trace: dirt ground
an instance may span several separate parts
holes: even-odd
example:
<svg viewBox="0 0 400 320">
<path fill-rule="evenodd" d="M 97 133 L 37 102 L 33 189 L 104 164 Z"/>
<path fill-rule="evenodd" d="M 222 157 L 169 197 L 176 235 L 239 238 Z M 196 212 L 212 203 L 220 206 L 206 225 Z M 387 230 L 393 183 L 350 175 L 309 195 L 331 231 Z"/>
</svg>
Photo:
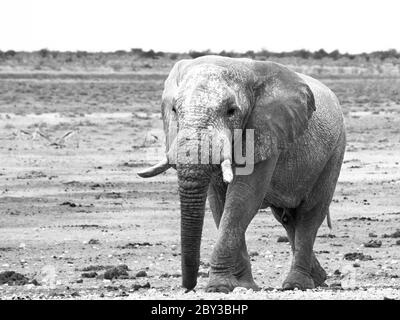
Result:
<svg viewBox="0 0 400 320">
<path fill-rule="evenodd" d="M 346 119 L 348 143 L 342 170 L 331 207 L 333 229 L 329 230 L 325 222 L 319 231 L 315 246 L 316 253 L 329 275 L 326 288 L 304 291 L 284 292 L 279 289 L 290 265 L 291 255 L 288 242 L 278 242 L 278 238 L 285 235 L 284 229 L 273 217 L 269 210 L 261 210 L 250 225 L 246 235 L 256 281 L 263 289 L 258 293 L 237 288 L 232 294 L 205 294 L 204 289 L 207 282 L 208 263 L 217 232 L 208 207 L 206 214 L 202 243 L 200 276 L 196 292 L 185 294 L 180 286 L 180 222 L 176 175 L 173 169 L 157 177 L 145 180 L 137 177 L 136 171 L 160 159 L 164 148 L 159 104 L 165 74 L 25 74 L 0 74 L 0 272 L 13 271 L 24 276 L 0 273 L 0 299 L 86 299 L 90 298 L 125 299 L 400 299 L 400 108 L 400 79 L 325 78 L 321 80 L 335 91 L 342 103 Z"/>
</svg>

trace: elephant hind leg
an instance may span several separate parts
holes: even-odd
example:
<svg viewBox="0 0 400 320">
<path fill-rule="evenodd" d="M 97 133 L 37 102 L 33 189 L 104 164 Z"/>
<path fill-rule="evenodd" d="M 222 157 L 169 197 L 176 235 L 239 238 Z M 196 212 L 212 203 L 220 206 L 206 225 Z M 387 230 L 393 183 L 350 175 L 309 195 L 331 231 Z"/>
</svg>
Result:
<svg viewBox="0 0 400 320">
<path fill-rule="evenodd" d="M 295 211 L 295 217 L 294 221 L 295 227 L 294 254 L 294 259 L 291 270 L 283 285 L 284 288 L 289 289 L 296 287 L 303 289 L 311 288 L 323 284 L 326 278 L 326 273 L 319 263 L 313 251 L 313 247 L 316 235 L 320 226 L 329 213 L 329 208 L 334 192 L 340 171 L 344 153 L 344 145 L 339 145 L 326 165 L 308 197 Z"/>
<path fill-rule="evenodd" d="M 282 224 L 286 231 L 291 247 L 293 253 L 295 249 L 295 223 L 294 219 L 295 215 L 295 209 L 280 208 L 273 206 L 271 206 L 271 210 L 275 218 Z"/>
<path fill-rule="evenodd" d="M 314 251 L 312 254 L 311 269 L 311 270 L 310 274 L 314 282 L 315 287 L 327 287 L 327 285 L 325 282 L 327 278 L 327 274 L 323 267 L 320 264 L 318 260 L 315 255 Z"/>
<path fill-rule="evenodd" d="M 297 288 L 301 289 L 314 288 L 315 284 L 311 276 L 311 272 L 310 268 L 303 268 L 308 270 L 303 270 L 299 271 L 297 265 L 296 267 L 296 210 L 287 208 L 279 208 L 271 206 L 272 211 L 276 219 L 282 224 L 286 231 L 291 246 L 293 257 L 292 263 L 289 274 L 283 284 L 283 288 L 287 290 Z M 298 243 L 297 247 L 299 247 Z"/>
<path fill-rule="evenodd" d="M 294 221 L 294 234 L 293 257 L 292 265 L 289 273 L 283 284 L 283 289 L 290 290 L 296 288 L 303 289 L 311 289 L 324 283 L 326 277 L 326 273 L 320 265 L 313 251 L 313 246 L 318 229 L 324 219 L 324 214 L 321 214 L 321 208 L 315 208 L 307 212 L 303 212 L 301 215 L 297 214 Z"/>
<path fill-rule="evenodd" d="M 287 208 L 285 209 L 272 206 L 271 207 L 272 212 L 277 220 L 282 224 L 286 231 L 291 247 L 293 255 L 295 254 L 295 209 L 291 209 Z M 311 264 L 311 268 L 310 275 L 314 282 L 315 287 L 323 286 L 327 278 L 327 274 L 320 264 L 316 257 L 314 252 L 312 252 Z M 294 264 L 294 258 L 293 261 Z"/>
</svg>

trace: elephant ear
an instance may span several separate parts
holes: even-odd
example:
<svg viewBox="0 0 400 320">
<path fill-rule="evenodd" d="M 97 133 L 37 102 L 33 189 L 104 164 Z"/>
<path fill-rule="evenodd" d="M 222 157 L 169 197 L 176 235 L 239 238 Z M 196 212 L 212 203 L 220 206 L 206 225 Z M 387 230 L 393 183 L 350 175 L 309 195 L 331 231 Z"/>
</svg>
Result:
<svg viewBox="0 0 400 320">
<path fill-rule="evenodd" d="M 185 67 L 189 64 L 190 60 L 179 60 L 174 66 L 170 72 L 164 84 L 164 90 L 162 96 L 162 100 L 161 109 L 166 140 L 166 153 L 168 153 L 170 149 L 172 143 L 176 137 L 178 131 L 176 114 L 173 110 L 175 106 L 179 87 L 180 79 L 181 81 L 184 71 Z"/>
<path fill-rule="evenodd" d="M 315 105 L 314 96 L 310 88 L 302 79 L 298 74 L 279 64 L 268 62 L 258 62 L 254 64 L 255 74 L 255 80 L 253 88 L 254 96 L 254 105 L 246 125 L 246 129 L 254 129 L 254 161 L 257 162 L 265 160 L 280 150 L 284 150 L 299 137 L 304 133 L 308 126 L 308 122 L 315 110 Z"/>
</svg>

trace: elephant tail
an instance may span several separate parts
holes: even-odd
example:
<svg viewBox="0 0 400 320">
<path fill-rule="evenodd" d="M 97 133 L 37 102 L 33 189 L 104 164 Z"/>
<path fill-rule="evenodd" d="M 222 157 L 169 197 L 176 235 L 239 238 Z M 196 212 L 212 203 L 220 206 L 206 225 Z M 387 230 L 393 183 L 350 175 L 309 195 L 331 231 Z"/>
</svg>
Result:
<svg viewBox="0 0 400 320">
<path fill-rule="evenodd" d="M 327 218 L 327 224 L 330 230 L 332 230 L 332 227 L 330 215 L 330 211 L 328 209 Z"/>
</svg>

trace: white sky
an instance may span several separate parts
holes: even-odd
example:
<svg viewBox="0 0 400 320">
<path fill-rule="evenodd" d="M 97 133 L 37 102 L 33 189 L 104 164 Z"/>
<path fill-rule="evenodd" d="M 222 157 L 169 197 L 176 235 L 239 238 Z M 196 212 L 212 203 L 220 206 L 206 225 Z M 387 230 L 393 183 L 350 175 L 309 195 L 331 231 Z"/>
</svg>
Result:
<svg viewBox="0 0 400 320">
<path fill-rule="evenodd" d="M 183 51 L 211 49 L 215 51 L 226 50 L 244 51 L 264 48 L 273 51 L 286 51 L 304 48 L 312 50 L 323 48 L 328 51 L 338 49 L 342 52 L 354 53 L 394 48 L 400 50 L 400 0 L 278 0 L 274 1 L 262 0 L 111 0 L 0 0 L 0 50 L 36 50 L 44 48 L 55 50 L 76 50 L 99 51 L 129 50 L 133 48 L 138 48 L 168 51 Z"/>
</svg>

